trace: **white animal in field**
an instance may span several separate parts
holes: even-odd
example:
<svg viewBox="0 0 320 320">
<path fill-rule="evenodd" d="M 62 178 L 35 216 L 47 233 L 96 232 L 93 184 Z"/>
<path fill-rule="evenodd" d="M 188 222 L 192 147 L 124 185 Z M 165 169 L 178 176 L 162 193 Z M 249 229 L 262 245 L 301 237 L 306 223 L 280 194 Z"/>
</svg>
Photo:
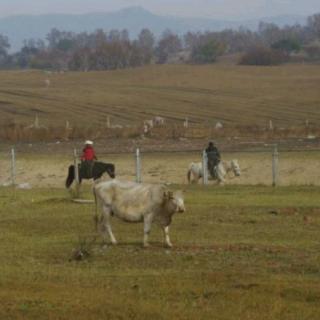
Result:
<svg viewBox="0 0 320 320">
<path fill-rule="evenodd" d="M 154 116 L 153 123 L 156 125 L 164 125 L 165 123 L 165 119 L 163 117 L 157 116 L 155 118 Z"/>
<path fill-rule="evenodd" d="M 234 159 L 230 161 L 221 161 L 216 168 L 216 172 L 217 176 L 215 179 L 217 180 L 219 184 L 223 184 L 225 181 L 228 173 L 233 172 L 234 176 L 240 176 L 241 174 L 241 170 L 239 165 L 238 160 Z M 196 163 L 192 162 L 189 166 L 188 172 L 187 174 L 188 182 L 191 183 L 197 183 L 199 179 L 203 177 L 203 172 L 202 163 L 200 162 Z"/>
<path fill-rule="evenodd" d="M 111 217 L 114 216 L 124 221 L 134 223 L 140 222 L 144 224 L 144 232 L 143 245 L 148 247 L 148 238 L 153 221 L 158 222 L 163 230 L 165 243 L 169 247 L 173 247 L 169 235 L 169 227 L 171 223 L 173 215 L 178 212 L 183 213 L 185 210 L 184 201 L 182 192 L 171 192 L 163 185 L 153 184 L 142 184 L 131 182 L 123 182 L 116 180 L 101 182 L 95 185 L 93 189 L 96 201 L 96 224 L 98 231 L 100 231 L 105 241 L 107 232 L 109 234 L 112 244 L 116 244 L 117 242 L 112 232 L 110 221 Z M 101 216 L 98 218 L 98 209 L 101 209 Z"/>
<path fill-rule="evenodd" d="M 144 120 L 144 125 L 148 126 L 149 128 L 153 128 L 154 126 L 154 121 L 152 120 Z"/>
<path fill-rule="evenodd" d="M 45 84 L 46 88 L 50 88 L 48 87 L 52 84 L 51 83 L 50 79 L 45 79 Z"/>
</svg>

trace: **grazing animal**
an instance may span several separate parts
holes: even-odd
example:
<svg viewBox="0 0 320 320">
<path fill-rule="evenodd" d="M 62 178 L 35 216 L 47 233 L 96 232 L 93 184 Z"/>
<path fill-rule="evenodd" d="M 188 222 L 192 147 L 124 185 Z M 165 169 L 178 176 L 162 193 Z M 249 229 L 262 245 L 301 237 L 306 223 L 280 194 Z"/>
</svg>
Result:
<svg viewBox="0 0 320 320">
<path fill-rule="evenodd" d="M 109 234 L 112 244 L 116 244 L 117 242 L 112 232 L 110 221 L 111 216 L 115 216 L 124 221 L 134 223 L 140 222 L 144 224 L 144 232 L 143 245 L 148 247 L 148 236 L 150 232 L 152 223 L 154 221 L 158 222 L 163 229 L 165 242 L 168 247 L 172 247 L 169 235 L 169 225 L 171 224 L 172 216 L 177 212 L 185 212 L 185 207 L 182 192 L 171 193 L 164 185 L 141 184 L 133 182 L 121 182 L 117 180 L 112 180 L 98 183 L 94 186 L 93 190 L 96 202 L 96 229 L 101 232 L 104 240 L 106 240 L 106 232 Z M 100 220 L 98 216 L 98 207 L 102 208 Z"/>
<path fill-rule="evenodd" d="M 45 79 L 45 82 L 44 80 L 46 88 L 50 88 L 48 87 L 52 84 L 51 83 L 50 79 Z"/>
<path fill-rule="evenodd" d="M 157 116 L 153 118 L 153 123 L 156 125 L 161 126 L 159 125 L 164 125 L 165 123 L 165 119 L 163 117 Z"/>
<path fill-rule="evenodd" d="M 216 180 L 217 180 L 219 184 L 224 183 L 227 175 L 230 172 L 234 172 L 232 173 L 236 176 L 240 176 L 241 174 L 241 170 L 239 165 L 238 160 L 234 159 L 235 160 L 227 161 L 222 161 L 217 165 L 216 169 L 216 173 L 217 177 L 211 177 L 211 179 Z M 202 163 L 200 162 L 198 163 L 191 163 L 189 167 L 187 175 L 188 181 L 190 183 L 197 183 L 199 179 L 203 177 L 203 172 Z"/>
<path fill-rule="evenodd" d="M 153 128 L 154 126 L 154 121 L 152 120 L 144 120 L 144 125 L 148 126 L 149 128 Z"/>
<path fill-rule="evenodd" d="M 89 176 L 86 174 L 88 173 L 81 170 L 81 164 L 78 165 L 79 179 L 79 183 L 81 183 L 82 179 L 91 179 L 96 180 L 100 178 L 105 173 L 107 173 L 112 179 L 115 178 L 115 168 L 114 164 L 110 163 L 105 163 L 97 161 L 93 163 L 92 172 L 93 173 Z M 75 178 L 75 169 L 74 165 L 70 165 L 68 169 L 68 174 L 65 185 L 66 185 L 66 188 L 69 188 L 73 182 Z"/>
</svg>

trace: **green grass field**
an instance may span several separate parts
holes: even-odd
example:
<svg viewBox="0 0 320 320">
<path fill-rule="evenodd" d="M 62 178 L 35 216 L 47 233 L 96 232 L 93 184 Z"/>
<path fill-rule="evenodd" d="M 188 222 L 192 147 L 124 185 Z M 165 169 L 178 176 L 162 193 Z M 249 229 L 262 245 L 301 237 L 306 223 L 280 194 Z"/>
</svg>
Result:
<svg viewBox="0 0 320 320">
<path fill-rule="evenodd" d="M 113 230 L 119 242 L 119 246 L 102 248 L 100 238 L 90 247 L 90 257 L 81 261 L 70 260 L 73 250 L 79 247 L 80 241 L 93 239 L 93 205 L 74 204 L 63 189 L 36 189 L 25 191 L 0 188 L 0 319 L 181 319 L 297 319 L 319 319 L 320 301 L 320 259 L 319 248 L 320 206 L 319 187 L 272 187 L 227 186 L 222 188 L 195 186 L 189 186 L 185 195 L 187 213 L 175 215 L 170 235 L 175 248 L 170 250 L 163 247 L 161 230 L 155 225 L 151 233 L 151 248 L 142 249 L 142 224 L 126 224 L 113 219 Z M 90 197 L 89 189 L 85 189 L 84 197 Z"/>
<path fill-rule="evenodd" d="M 0 116 L 3 121 L 14 120 L 31 124 L 37 113 L 41 123 L 47 125 L 64 125 L 67 120 L 73 125 L 105 125 L 107 115 L 111 117 L 112 124 L 137 124 L 144 120 L 159 115 L 170 121 L 181 121 L 188 117 L 191 121 L 200 123 L 220 121 L 231 124 L 265 125 L 269 119 L 273 119 L 275 124 L 289 126 L 304 123 L 305 118 L 319 125 L 320 119 L 319 101 L 320 97 L 320 65 L 290 65 L 275 67 L 254 67 L 211 65 L 205 66 L 176 65 L 165 65 L 110 72 L 66 73 L 56 73 L 49 75 L 39 71 L 24 71 L 0 72 L 1 87 L 0 92 Z M 44 82 L 48 77 L 51 81 L 51 86 L 47 89 Z"/>
</svg>

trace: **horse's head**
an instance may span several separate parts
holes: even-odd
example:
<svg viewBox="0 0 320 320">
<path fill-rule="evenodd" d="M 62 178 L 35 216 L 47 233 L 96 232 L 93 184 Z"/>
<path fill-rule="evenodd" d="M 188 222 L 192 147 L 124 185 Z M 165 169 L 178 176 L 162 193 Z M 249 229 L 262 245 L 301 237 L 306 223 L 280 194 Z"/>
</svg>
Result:
<svg viewBox="0 0 320 320">
<path fill-rule="evenodd" d="M 112 164 L 108 164 L 107 169 L 108 170 L 106 170 L 110 177 L 113 179 L 115 178 L 115 166 Z"/>
<path fill-rule="evenodd" d="M 241 170 L 239 165 L 238 160 L 235 159 L 231 161 L 231 164 L 233 172 L 235 175 L 236 176 L 240 176 L 241 174 Z"/>
</svg>

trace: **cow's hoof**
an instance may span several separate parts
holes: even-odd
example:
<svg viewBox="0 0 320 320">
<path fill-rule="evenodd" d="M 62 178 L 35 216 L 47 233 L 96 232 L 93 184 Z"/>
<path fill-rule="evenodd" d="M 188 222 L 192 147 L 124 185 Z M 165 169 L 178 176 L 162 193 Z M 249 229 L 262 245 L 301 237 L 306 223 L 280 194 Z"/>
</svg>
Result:
<svg viewBox="0 0 320 320">
<path fill-rule="evenodd" d="M 148 243 L 144 243 L 143 246 L 145 248 L 149 248 L 150 246 L 150 244 Z"/>
<path fill-rule="evenodd" d="M 167 248 L 172 248 L 173 247 L 172 243 L 166 243 L 165 246 Z"/>
<path fill-rule="evenodd" d="M 113 241 L 112 244 L 113 245 L 117 245 L 118 244 L 117 241 Z"/>
</svg>

